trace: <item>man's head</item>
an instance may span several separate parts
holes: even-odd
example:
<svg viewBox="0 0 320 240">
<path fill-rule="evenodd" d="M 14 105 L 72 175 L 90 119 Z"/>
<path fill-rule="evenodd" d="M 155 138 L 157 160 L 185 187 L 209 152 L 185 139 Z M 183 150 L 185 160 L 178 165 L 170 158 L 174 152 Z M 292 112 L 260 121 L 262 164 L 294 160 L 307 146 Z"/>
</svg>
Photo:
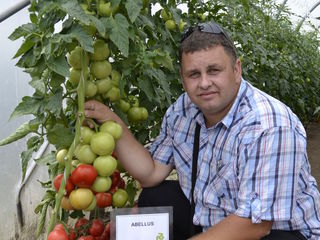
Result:
<svg viewBox="0 0 320 240">
<path fill-rule="evenodd" d="M 209 24 L 201 25 L 186 32 L 182 39 L 180 51 L 180 73 L 183 86 L 191 100 L 195 104 L 200 108 L 205 118 L 207 126 L 212 126 L 223 119 L 232 106 L 237 94 L 241 81 L 241 63 L 237 56 L 233 45 L 231 41 L 228 37 L 218 25 Z"/>
<path fill-rule="evenodd" d="M 203 23 L 197 25 L 193 27 L 189 27 L 186 32 L 182 35 L 181 42 L 179 50 L 179 59 L 181 64 L 182 57 L 182 53 L 189 53 L 201 50 L 205 50 L 215 46 L 222 46 L 226 52 L 230 57 L 234 63 L 236 61 L 237 57 L 236 49 L 232 41 L 225 31 L 217 24 L 214 22 L 209 22 Z"/>
</svg>

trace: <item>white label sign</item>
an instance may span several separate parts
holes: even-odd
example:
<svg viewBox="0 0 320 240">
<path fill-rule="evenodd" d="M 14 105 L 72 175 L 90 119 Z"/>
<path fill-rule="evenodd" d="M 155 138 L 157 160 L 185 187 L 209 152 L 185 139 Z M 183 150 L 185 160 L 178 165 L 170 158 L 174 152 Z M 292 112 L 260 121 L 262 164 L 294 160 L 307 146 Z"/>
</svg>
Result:
<svg viewBox="0 0 320 240">
<path fill-rule="evenodd" d="M 122 215 L 117 215 L 115 221 L 116 219 L 116 240 L 140 240 L 144 239 L 153 240 L 169 240 L 169 213 L 154 213 L 150 214 L 144 214 Z"/>
</svg>

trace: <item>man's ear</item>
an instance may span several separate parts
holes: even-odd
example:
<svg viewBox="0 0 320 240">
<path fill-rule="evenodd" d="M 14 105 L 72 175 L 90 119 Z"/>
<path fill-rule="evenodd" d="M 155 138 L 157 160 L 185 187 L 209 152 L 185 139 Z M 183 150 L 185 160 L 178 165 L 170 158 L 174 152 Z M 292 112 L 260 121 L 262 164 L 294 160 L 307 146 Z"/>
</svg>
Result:
<svg viewBox="0 0 320 240">
<path fill-rule="evenodd" d="M 237 83 L 238 82 L 240 82 L 241 81 L 242 73 L 241 61 L 240 58 L 237 58 L 234 65 L 234 71 Z"/>
<path fill-rule="evenodd" d="M 185 89 L 184 80 L 182 70 L 180 66 L 179 72 L 182 84 L 182 85 L 185 91 Z"/>
</svg>

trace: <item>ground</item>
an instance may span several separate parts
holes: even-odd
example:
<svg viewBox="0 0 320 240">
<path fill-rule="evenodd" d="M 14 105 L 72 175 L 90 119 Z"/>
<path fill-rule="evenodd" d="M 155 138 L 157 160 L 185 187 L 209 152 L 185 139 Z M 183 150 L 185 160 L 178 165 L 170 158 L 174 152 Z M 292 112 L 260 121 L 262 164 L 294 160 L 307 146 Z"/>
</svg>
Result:
<svg viewBox="0 0 320 240">
<path fill-rule="evenodd" d="M 320 123 L 311 123 L 306 127 L 307 135 L 307 147 L 309 159 L 310 162 L 312 175 L 314 176 L 317 181 L 319 189 L 320 189 Z"/>
</svg>

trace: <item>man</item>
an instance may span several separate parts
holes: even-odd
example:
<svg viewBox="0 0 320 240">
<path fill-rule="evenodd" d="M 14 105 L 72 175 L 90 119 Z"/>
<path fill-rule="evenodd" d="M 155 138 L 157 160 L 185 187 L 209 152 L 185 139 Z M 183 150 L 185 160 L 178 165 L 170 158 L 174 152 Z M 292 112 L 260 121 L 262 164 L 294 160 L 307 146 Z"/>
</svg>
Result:
<svg viewBox="0 0 320 240">
<path fill-rule="evenodd" d="M 180 48 L 180 73 L 185 93 L 180 96 L 174 104 L 169 107 L 164 117 L 160 133 L 148 151 L 136 141 L 121 119 L 105 106 L 95 101 L 88 101 L 85 106 L 87 117 L 96 119 L 100 123 L 111 119 L 121 124 L 125 132 L 116 145 L 116 154 L 129 173 L 140 182 L 143 189 L 139 201 L 139 206 L 173 205 L 174 217 L 174 240 L 190 238 L 188 221 L 190 213 L 194 225 L 202 228 L 202 232 L 191 238 L 196 240 L 207 239 L 223 240 L 252 239 L 320 239 L 320 197 L 315 180 L 311 175 L 306 150 L 306 133 L 300 121 L 284 104 L 250 85 L 241 75 L 241 64 L 231 40 L 219 25 L 213 22 L 198 25 L 190 29 L 183 35 Z M 200 125 L 199 149 L 196 156 L 197 166 L 194 190 L 191 182 L 193 156 L 195 143 L 196 125 Z M 174 167 L 178 173 L 179 183 L 164 181 Z M 195 209 L 190 209 L 194 202 Z"/>
</svg>

